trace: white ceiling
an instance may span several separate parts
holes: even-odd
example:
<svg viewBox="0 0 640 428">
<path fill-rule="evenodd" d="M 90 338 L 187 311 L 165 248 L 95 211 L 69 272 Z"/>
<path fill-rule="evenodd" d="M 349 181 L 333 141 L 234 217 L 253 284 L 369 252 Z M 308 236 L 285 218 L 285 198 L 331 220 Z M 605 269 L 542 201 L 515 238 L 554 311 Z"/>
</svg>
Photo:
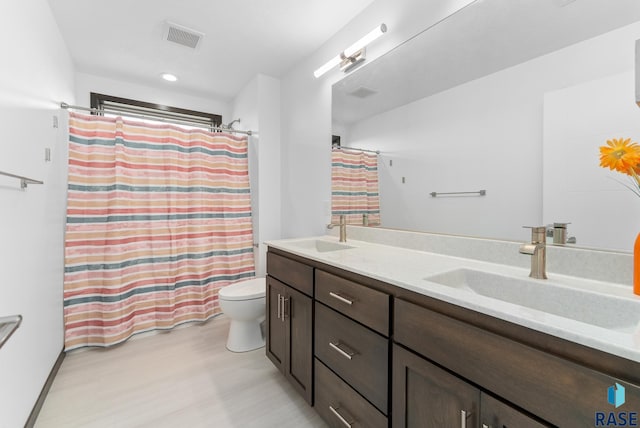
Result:
<svg viewBox="0 0 640 428">
<path fill-rule="evenodd" d="M 78 71 L 166 88 L 167 83 L 160 79 L 160 73 L 169 72 L 179 76 L 179 81 L 171 85 L 175 89 L 204 96 L 213 96 L 228 100 L 232 98 L 258 73 L 279 77 L 318 48 L 374 0 L 367 0 L 179 0 L 112 0 L 106 1 L 84 0 L 49 0 L 50 6 Z M 166 20 L 205 33 L 200 47 L 195 50 L 162 40 L 163 25 Z"/>
<path fill-rule="evenodd" d="M 334 122 L 346 125 L 453 87 L 607 32 L 640 20 L 640 0 L 478 0 L 465 8 L 376 60 L 366 64 L 334 85 L 332 111 Z M 349 95 L 362 87 L 375 91 L 374 95 L 364 98 Z"/>
</svg>

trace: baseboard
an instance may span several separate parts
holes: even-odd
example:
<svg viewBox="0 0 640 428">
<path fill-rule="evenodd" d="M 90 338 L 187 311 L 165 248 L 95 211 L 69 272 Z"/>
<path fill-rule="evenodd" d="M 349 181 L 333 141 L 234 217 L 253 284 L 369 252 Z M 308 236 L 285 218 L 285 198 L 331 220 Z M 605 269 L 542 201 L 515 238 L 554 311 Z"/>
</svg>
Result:
<svg viewBox="0 0 640 428">
<path fill-rule="evenodd" d="M 33 428 L 42 407 L 53 382 L 62 363 L 66 355 L 64 351 L 61 351 L 55 363 L 52 368 L 50 373 L 33 408 L 25 424 L 25 428 Z"/>
</svg>

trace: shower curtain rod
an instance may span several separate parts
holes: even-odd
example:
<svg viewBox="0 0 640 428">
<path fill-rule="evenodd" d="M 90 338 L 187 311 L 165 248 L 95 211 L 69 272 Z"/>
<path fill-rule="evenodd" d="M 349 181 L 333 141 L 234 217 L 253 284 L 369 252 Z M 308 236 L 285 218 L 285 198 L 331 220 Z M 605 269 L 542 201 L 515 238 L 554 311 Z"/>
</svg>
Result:
<svg viewBox="0 0 640 428">
<path fill-rule="evenodd" d="M 373 153 L 380 154 L 380 151 L 378 150 L 371 150 L 358 148 L 346 146 L 333 146 L 332 148 L 336 149 L 340 149 L 355 150 L 360 151 Z"/>
<path fill-rule="evenodd" d="M 219 127 L 213 127 L 204 125 L 200 125 L 190 122 L 173 119 L 151 116 L 139 115 L 121 112 L 117 110 L 91 108 L 82 106 L 70 105 L 64 102 L 60 102 L 60 107 L 67 110 L 70 109 L 75 110 L 86 111 L 96 113 L 114 112 L 126 117 L 140 119 L 149 119 L 176 124 L 181 124 L 205 128 L 212 131 L 219 131 L 231 133 L 238 133 L 245 134 L 250 136 L 253 135 L 253 131 L 249 130 L 247 131 L 230 129 Z"/>
</svg>

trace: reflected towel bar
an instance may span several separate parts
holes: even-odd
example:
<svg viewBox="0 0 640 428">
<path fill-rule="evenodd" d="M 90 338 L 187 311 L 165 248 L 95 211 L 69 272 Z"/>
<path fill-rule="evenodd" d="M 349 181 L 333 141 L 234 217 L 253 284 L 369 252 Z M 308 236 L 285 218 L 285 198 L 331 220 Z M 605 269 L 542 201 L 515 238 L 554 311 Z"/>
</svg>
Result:
<svg viewBox="0 0 640 428">
<path fill-rule="evenodd" d="M 3 345 L 20 325 L 22 320 L 22 315 L 14 315 L 16 316 L 0 317 L 0 349 Z"/>
<path fill-rule="evenodd" d="M 467 192 L 432 192 L 429 194 L 433 197 L 435 197 L 443 195 L 474 195 L 485 196 L 487 191 L 483 189 L 483 190 Z"/>
<path fill-rule="evenodd" d="M 9 177 L 19 179 L 21 184 L 21 189 L 26 189 L 28 184 L 44 184 L 44 182 L 39 180 L 32 179 L 27 177 L 17 175 L 1 171 L 0 170 L 0 175 Z"/>
</svg>

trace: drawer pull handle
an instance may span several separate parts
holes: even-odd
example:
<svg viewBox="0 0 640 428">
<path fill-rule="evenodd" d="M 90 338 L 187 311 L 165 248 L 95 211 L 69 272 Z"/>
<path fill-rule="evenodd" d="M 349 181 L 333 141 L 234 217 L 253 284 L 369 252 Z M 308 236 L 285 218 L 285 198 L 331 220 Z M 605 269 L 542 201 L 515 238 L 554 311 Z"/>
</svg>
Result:
<svg viewBox="0 0 640 428">
<path fill-rule="evenodd" d="M 287 317 L 288 313 L 287 308 L 289 300 L 289 298 L 285 298 L 283 295 L 282 300 L 282 321 L 285 322 L 285 318 Z"/>
<path fill-rule="evenodd" d="M 282 317 L 280 316 L 281 310 L 281 296 L 282 295 L 278 294 L 277 299 L 278 299 L 277 308 L 277 319 L 279 319 Z"/>
<path fill-rule="evenodd" d="M 329 408 L 332 412 L 345 426 L 350 428 L 352 427 L 352 423 L 350 423 L 338 412 L 339 408 L 337 409 L 336 410 L 333 406 L 329 405 Z"/>
<path fill-rule="evenodd" d="M 466 411 L 462 410 L 461 411 L 461 428 L 467 428 L 467 420 L 471 415 L 471 413 L 467 413 Z"/>
<path fill-rule="evenodd" d="M 346 298 L 338 294 L 333 292 L 329 292 L 329 295 L 334 298 L 340 301 L 349 305 L 353 305 L 353 301 Z"/>
<path fill-rule="evenodd" d="M 337 351 L 339 353 L 346 358 L 350 360 L 352 360 L 353 356 L 357 354 L 354 351 L 341 349 L 345 346 L 341 342 L 333 343 L 333 342 L 329 342 L 330 347 Z"/>
</svg>

